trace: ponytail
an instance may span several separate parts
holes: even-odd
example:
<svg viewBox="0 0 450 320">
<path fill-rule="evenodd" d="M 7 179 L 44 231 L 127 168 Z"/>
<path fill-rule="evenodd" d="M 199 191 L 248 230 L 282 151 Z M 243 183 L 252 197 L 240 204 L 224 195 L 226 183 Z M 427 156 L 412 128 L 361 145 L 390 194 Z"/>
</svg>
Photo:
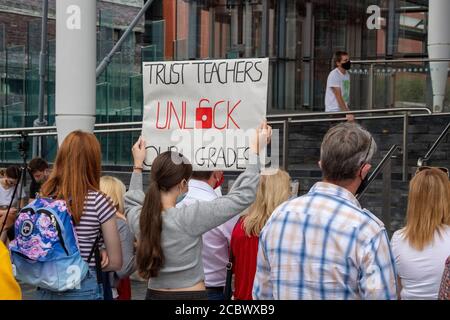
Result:
<svg viewBox="0 0 450 320">
<path fill-rule="evenodd" d="M 160 270 L 164 264 L 164 256 L 161 243 L 162 225 L 162 210 L 161 191 L 167 192 L 180 183 L 183 179 L 187 181 L 191 177 L 192 171 L 192 166 L 187 159 L 180 154 L 167 151 L 156 157 L 152 164 L 150 185 L 143 204 L 140 217 L 140 237 L 136 255 L 136 259 L 138 271 L 141 276 L 146 279 L 158 276 Z M 175 164 L 173 159 L 177 160 Z"/>
<path fill-rule="evenodd" d="M 162 221 L 162 207 L 160 190 L 158 184 L 154 181 L 152 181 L 145 198 L 140 218 L 140 238 L 136 256 L 138 271 L 141 276 L 146 279 L 157 276 L 164 262 L 164 257 L 161 245 Z"/>
</svg>

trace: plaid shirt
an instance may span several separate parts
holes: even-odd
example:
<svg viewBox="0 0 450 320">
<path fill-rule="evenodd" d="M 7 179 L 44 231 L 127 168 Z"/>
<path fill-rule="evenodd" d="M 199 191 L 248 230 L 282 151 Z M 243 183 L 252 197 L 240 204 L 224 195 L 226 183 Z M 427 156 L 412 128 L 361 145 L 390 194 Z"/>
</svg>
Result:
<svg viewBox="0 0 450 320">
<path fill-rule="evenodd" d="M 329 183 L 319 182 L 314 185 L 308 194 L 284 203 L 274 211 L 260 235 L 258 258 L 253 290 L 253 299 L 396 299 L 396 279 L 395 264 L 386 231 L 382 222 L 367 210 L 362 209 L 355 197 L 348 190 Z"/>
</svg>

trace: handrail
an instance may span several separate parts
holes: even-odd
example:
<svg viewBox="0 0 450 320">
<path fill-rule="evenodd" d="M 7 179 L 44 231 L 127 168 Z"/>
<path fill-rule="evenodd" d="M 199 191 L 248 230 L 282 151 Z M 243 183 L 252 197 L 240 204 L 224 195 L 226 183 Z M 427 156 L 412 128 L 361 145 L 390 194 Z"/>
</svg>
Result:
<svg viewBox="0 0 450 320">
<path fill-rule="evenodd" d="M 419 166 L 424 166 L 434 153 L 444 138 L 450 130 L 450 121 L 437 139 L 433 144 L 426 154 L 423 158 L 419 158 L 417 164 Z"/>
<path fill-rule="evenodd" d="M 306 113 L 302 113 L 271 115 L 267 115 L 267 119 L 282 119 L 286 118 L 286 119 L 298 117 L 309 117 L 328 116 L 326 117 L 337 115 L 356 114 L 379 113 L 402 112 L 408 112 L 423 111 L 428 114 L 432 114 L 431 108 L 423 107 L 412 107 L 410 108 L 389 108 L 383 109 L 361 110 L 356 110 L 333 112 L 322 112 Z"/>
<path fill-rule="evenodd" d="M 300 113 L 267 115 L 267 119 L 282 120 L 293 120 L 293 118 L 305 118 L 311 117 L 311 120 L 322 120 L 315 117 L 325 116 L 324 120 L 326 121 L 335 119 L 329 119 L 329 116 L 337 115 L 356 114 L 384 113 L 401 112 L 422 112 L 430 115 L 434 113 L 429 108 L 423 107 L 412 107 L 410 108 L 393 108 L 369 110 L 357 110 L 334 112 L 330 112 Z M 47 126 L 43 127 L 34 127 L 12 128 L 4 128 L 0 129 L 0 133 L 9 132 L 35 132 L 56 130 L 56 126 Z M 105 123 L 95 124 L 95 128 L 137 126 L 142 125 L 142 122 L 138 121 L 139 122 Z M 371 119 L 377 119 L 377 117 L 371 117 Z M 4 136 L 0 135 L 0 139 Z"/>
<path fill-rule="evenodd" d="M 387 163 L 390 159 L 395 151 L 399 150 L 401 148 L 397 145 L 393 145 L 374 170 L 368 178 L 367 180 L 363 181 L 363 182 L 359 188 L 356 193 L 356 198 L 359 200 L 364 193 L 371 184 L 376 178 L 381 171 L 383 170 Z"/>
<path fill-rule="evenodd" d="M 392 63 L 403 63 L 424 62 L 450 62 L 450 58 L 431 59 L 427 58 L 412 58 L 408 59 L 395 59 L 365 60 L 352 60 L 351 62 L 354 64 L 373 64 Z"/>
</svg>

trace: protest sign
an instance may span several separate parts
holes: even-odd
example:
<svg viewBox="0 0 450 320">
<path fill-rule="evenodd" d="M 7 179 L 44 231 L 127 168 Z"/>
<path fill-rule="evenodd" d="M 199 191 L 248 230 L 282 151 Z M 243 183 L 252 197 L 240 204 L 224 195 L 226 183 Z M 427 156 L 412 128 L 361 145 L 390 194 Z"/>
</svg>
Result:
<svg viewBox="0 0 450 320">
<path fill-rule="evenodd" d="M 266 117 L 268 79 L 268 58 L 261 59 L 240 59 L 193 61 L 143 62 L 143 81 L 144 109 L 142 134 L 146 142 L 147 155 L 145 165 L 149 167 L 157 155 L 168 150 L 180 152 L 191 162 L 195 170 L 243 170 L 248 159 L 250 131 L 256 128 Z"/>
</svg>

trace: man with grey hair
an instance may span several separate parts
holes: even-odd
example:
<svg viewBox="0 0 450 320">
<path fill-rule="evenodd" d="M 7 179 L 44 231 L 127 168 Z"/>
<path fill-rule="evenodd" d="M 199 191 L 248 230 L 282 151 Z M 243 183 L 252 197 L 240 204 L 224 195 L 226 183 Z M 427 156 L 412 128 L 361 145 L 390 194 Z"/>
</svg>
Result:
<svg viewBox="0 0 450 320">
<path fill-rule="evenodd" d="M 253 298 L 259 299 L 396 299 L 397 290 L 395 264 L 384 224 L 369 211 L 362 208 L 355 196 L 356 191 L 368 173 L 371 167 L 370 163 L 376 150 L 376 144 L 370 133 L 357 124 L 348 122 L 331 128 L 324 137 L 322 144 L 319 165 L 323 173 L 323 181 L 315 184 L 307 194 L 282 204 L 274 211 L 260 234 L 257 267 L 253 290 Z"/>
</svg>

